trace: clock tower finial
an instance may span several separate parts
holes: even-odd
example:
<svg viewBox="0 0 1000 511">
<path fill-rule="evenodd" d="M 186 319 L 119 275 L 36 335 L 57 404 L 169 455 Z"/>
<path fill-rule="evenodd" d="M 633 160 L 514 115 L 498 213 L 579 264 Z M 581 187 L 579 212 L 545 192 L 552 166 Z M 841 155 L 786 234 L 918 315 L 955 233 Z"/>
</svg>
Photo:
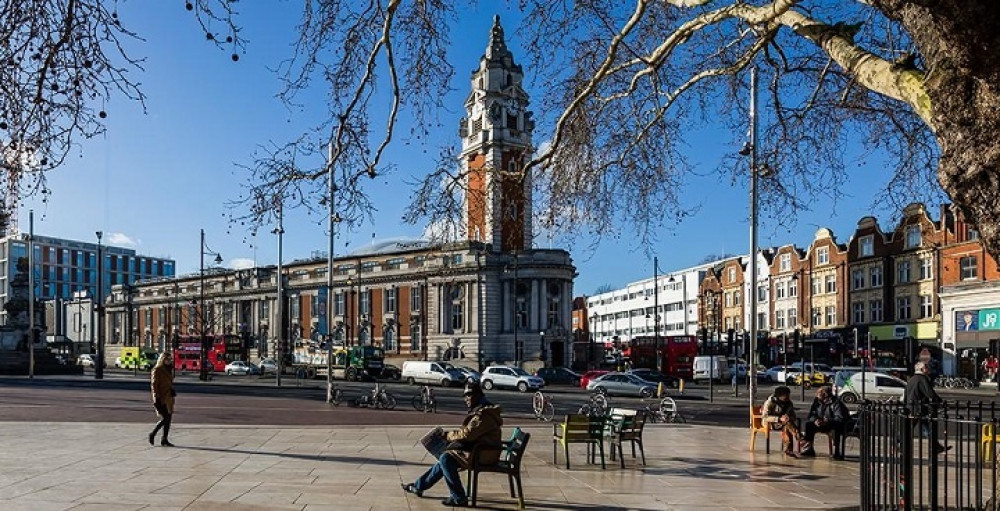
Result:
<svg viewBox="0 0 1000 511">
<path fill-rule="evenodd" d="M 495 251 L 513 251 L 530 249 L 532 236 L 532 218 L 531 175 L 523 173 L 532 153 L 531 137 L 534 126 L 531 113 L 528 109 L 529 99 L 521 86 L 524 75 L 521 66 L 516 63 L 506 44 L 499 16 L 495 16 L 486 52 L 471 77 L 471 92 L 465 103 L 467 115 L 461 122 L 459 131 L 462 139 L 461 163 L 465 171 L 466 187 L 464 222 L 468 238 L 490 244 Z"/>
</svg>

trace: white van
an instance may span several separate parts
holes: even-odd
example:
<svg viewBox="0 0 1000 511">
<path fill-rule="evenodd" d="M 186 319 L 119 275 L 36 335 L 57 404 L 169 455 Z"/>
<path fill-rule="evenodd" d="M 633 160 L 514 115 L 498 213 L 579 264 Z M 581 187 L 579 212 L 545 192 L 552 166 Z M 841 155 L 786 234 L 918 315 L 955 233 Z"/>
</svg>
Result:
<svg viewBox="0 0 1000 511">
<path fill-rule="evenodd" d="M 721 355 L 713 356 L 695 356 L 693 363 L 693 381 L 714 379 L 716 381 L 728 381 L 731 377 L 729 368 L 726 357 Z"/>
<path fill-rule="evenodd" d="M 401 372 L 401 379 L 409 384 L 414 385 L 419 383 L 426 384 L 439 384 L 443 386 L 448 386 L 461 384 L 466 381 L 467 376 L 451 367 L 450 365 L 444 362 L 424 361 L 404 361 Z"/>
<path fill-rule="evenodd" d="M 862 399 L 875 400 L 883 400 L 887 399 L 902 400 L 905 392 L 906 382 L 899 378 L 876 372 L 857 372 L 852 374 L 842 371 L 837 373 L 834 383 L 834 391 L 844 403 L 855 403 Z"/>
</svg>

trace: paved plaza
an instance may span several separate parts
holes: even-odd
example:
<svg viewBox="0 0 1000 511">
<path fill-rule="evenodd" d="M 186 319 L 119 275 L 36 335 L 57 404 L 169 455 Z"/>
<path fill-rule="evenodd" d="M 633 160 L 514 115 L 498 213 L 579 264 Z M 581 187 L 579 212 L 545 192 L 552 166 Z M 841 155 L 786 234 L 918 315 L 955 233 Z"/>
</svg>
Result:
<svg viewBox="0 0 1000 511">
<path fill-rule="evenodd" d="M 413 481 L 432 461 L 417 441 L 427 427 L 231 427 L 175 424 L 171 437 L 177 448 L 150 447 L 145 438 L 151 424 L 0 422 L 0 508 L 6 511 L 89 510 L 114 511 L 123 510 L 293 510 L 297 511 L 443 509 L 440 500 L 448 495 L 443 481 L 421 498 L 402 493 L 400 483 Z M 784 459 L 772 441 L 772 454 L 748 453 L 746 429 L 683 425 L 649 425 L 646 431 L 646 467 L 627 457 L 626 469 L 610 463 L 606 470 L 585 463 L 584 447 L 575 445 L 571 452 L 572 469 L 552 464 L 551 424 L 527 423 L 532 436 L 523 468 L 524 486 L 528 509 L 583 510 L 613 509 L 656 510 L 858 509 L 858 463 L 831 461 L 825 457 L 803 460 Z M 481 476 L 480 508 L 517 509 L 516 501 L 507 494 L 506 477 L 488 473 Z"/>
</svg>

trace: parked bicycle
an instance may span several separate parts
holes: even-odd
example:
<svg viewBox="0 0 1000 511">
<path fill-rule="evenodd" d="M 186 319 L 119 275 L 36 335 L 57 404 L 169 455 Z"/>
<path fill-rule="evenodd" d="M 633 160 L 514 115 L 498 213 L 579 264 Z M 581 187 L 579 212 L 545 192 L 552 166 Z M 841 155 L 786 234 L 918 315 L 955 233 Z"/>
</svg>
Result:
<svg viewBox="0 0 1000 511">
<path fill-rule="evenodd" d="M 437 402 L 432 388 L 425 384 L 420 390 L 419 394 L 415 395 L 411 402 L 414 408 L 418 411 L 426 413 L 436 413 L 437 409 Z"/>
<path fill-rule="evenodd" d="M 600 393 L 595 393 L 590 396 L 590 400 L 579 409 L 578 413 L 582 415 L 595 416 L 602 416 L 607 415 L 609 408 L 609 403 L 606 396 Z"/>
<path fill-rule="evenodd" d="M 649 405 L 644 409 L 647 413 L 647 418 L 652 422 L 677 423 L 684 423 L 687 421 L 679 411 L 675 401 L 669 397 L 664 397 L 656 405 Z"/>
<path fill-rule="evenodd" d="M 551 398 L 540 391 L 537 391 L 534 395 L 532 402 L 533 409 L 536 420 L 542 420 L 547 422 L 551 421 L 555 413 L 554 406 L 551 401 Z"/>
<path fill-rule="evenodd" d="M 975 382 L 973 380 L 963 377 L 959 377 L 943 375 L 939 375 L 934 381 L 934 386 L 936 387 L 952 389 L 971 389 L 975 386 Z"/>
<path fill-rule="evenodd" d="M 343 399 L 343 391 L 335 384 L 330 384 L 328 391 L 327 399 L 328 403 L 334 406 L 339 406 Z"/>
<path fill-rule="evenodd" d="M 377 382 L 370 395 L 361 395 L 356 401 L 356 405 L 360 407 L 366 407 L 388 409 L 394 409 L 397 403 L 396 398 Z"/>
</svg>

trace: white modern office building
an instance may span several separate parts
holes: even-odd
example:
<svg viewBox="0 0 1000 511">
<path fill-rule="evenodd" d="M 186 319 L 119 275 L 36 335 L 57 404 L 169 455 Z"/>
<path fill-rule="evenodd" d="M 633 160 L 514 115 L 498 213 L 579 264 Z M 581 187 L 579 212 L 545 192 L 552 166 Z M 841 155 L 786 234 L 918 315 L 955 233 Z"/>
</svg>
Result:
<svg viewBox="0 0 1000 511">
<path fill-rule="evenodd" d="M 606 347 L 612 347 L 615 340 L 625 343 L 634 337 L 660 335 L 664 336 L 685 335 L 698 335 L 699 325 L 698 305 L 700 284 L 709 269 L 723 261 L 714 261 L 683 269 L 656 273 L 649 278 L 631 283 L 620 289 L 587 297 L 587 304 L 589 327 L 595 342 Z"/>
</svg>

